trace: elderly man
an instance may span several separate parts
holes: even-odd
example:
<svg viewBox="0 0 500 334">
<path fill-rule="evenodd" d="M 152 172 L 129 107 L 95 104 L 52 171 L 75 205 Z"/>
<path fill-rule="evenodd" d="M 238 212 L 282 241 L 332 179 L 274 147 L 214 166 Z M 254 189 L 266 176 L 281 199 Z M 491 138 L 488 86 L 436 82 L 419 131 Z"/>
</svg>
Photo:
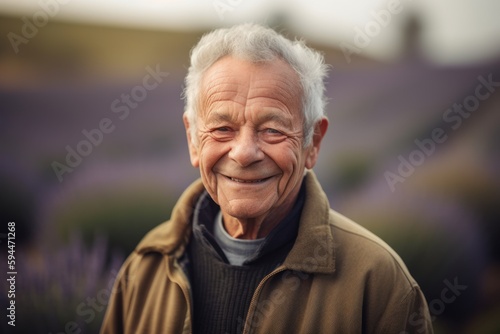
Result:
<svg viewBox="0 0 500 334">
<path fill-rule="evenodd" d="M 103 324 L 102 333 L 369 333 L 432 333 L 430 317 L 424 296 L 398 255 L 381 240 L 360 226 L 330 209 L 328 200 L 311 169 L 316 163 L 321 142 L 329 124 L 324 114 L 324 82 L 326 67 L 321 56 L 301 43 L 289 41 L 272 30 L 256 25 L 247 24 L 214 31 L 204 36 L 192 51 L 191 64 L 186 80 L 184 121 L 192 165 L 200 170 L 201 178 L 186 190 L 174 208 L 170 220 L 151 231 L 126 261 L 117 279 Z"/>
</svg>

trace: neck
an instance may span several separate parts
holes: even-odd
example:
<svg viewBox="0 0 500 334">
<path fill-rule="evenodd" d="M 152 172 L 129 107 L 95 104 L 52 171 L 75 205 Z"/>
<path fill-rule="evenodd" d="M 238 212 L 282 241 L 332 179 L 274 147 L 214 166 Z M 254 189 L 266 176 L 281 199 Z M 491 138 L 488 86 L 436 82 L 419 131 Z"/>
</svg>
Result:
<svg viewBox="0 0 500 334">
<path fill-rule="evenodd" d="M 291 211 L 294 200 L 282 210 L 279 212 L 268 214 L 262 217 L 252 218 L 242 218 L 234 217 L 222 212 L 223 222 L 224 227 L 228 234 L 234 238 L 252 240 L 266 237 L 286 216 Z"/>
<path fill-rule="evenodd" d="M 272 229 L 276 224 L 273 224 L 274 226 L 270 226 L 270 224 L 267 224 L 261 219 L 254 218 L 250 219 L 240 219 L 233 217 L 227 215 L 223 213 L 223 219 L 224 227 L 228 234 L 234 238 L 245 239 L 252 240 L 262 238 L 267 236 Z"/>
</svg>

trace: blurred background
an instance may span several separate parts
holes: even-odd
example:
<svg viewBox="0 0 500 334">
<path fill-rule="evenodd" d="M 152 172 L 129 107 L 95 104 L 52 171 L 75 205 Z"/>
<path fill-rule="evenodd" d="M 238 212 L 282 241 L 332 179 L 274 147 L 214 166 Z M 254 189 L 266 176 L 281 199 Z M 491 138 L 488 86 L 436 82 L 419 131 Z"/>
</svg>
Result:
<svg viewBox="0 0 500 334">
<path fill-rule="evenodd" d="M 379 235 L 399 253 L 426 294 L 436 333 L 500 333 L 500 20 L 500 1 L 424 0 L 305 1 L 181 0 L 0 0 L 0 194 L 1 222 L 0 241 L 2 268 L 7 266 L 7 222 L 16 222 L 16 330 L 21 333 L 98 333 L 113 281 L 121 264 L 146 232 L 168 218 L 176 199 L 199 174 L 190 164 L 182 121 L 183 103 L 181 96 L 191 48 L 208 30 L 244 22 L 264 23 L 291 38 L 304 39 L 308 45 L 323 52 L 327 62 L 332 66 L 327 84 L 329 128 L 315 171 L 330 199 L 332 207 Z M 2 279 L 0 302 L 4 314 L 8 300 L 6 279 Z M 3 334 L 12 331 L 4 315 L 0 327 Z"/>
</svg>

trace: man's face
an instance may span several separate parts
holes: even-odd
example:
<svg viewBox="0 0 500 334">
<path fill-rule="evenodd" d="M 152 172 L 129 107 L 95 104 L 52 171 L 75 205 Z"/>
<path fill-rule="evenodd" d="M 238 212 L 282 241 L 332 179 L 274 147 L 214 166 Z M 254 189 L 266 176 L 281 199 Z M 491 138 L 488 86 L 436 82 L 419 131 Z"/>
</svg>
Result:
<svg viewBox="0 0 500 334">
<path fill-rule="evenodd" d="M 298 76 L 290 66 L 281 60 L 256 64 L 231 57 L 224 57 L 211 66 L 204 74 L 202 81 L 197 122 L 197 144 L 191 140 L 188 119 L 184 119 L 187 130 L 192 166 L 199 167 L 203 183 L 214 201 L 219 204 L 223 213 L 239 220 L 258 219 L 282 219 L 291 208 L 299 191 L 305 167 L 312 168 L 315 163 L 320 140 L 315 139 L 310 147 L 303 148 L 303 137 L 302 92 Z M 326 130 L 326 125 L 321 129 L 322 135 Z"/>
</svg>

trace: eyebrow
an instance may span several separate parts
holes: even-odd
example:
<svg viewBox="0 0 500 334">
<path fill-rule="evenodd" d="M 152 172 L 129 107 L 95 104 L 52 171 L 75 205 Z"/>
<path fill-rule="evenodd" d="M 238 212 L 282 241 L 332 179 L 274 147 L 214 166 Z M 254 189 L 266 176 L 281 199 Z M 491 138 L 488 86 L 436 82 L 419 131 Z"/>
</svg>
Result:
<svg viewBox="0 0 500 334">
<path fill-rule="evenodd" d="M 214 111 L 212 112 L 211 112 L 207 119 L 207 124 L 211 124 L 230 123 L 234 123 L 236 120 L 236 118 L 231 116 L 231 114 L 224 112 L 218 111 Z"/>
<path fill-rule="evenodd" d="M 268 122 L 275 122 L 282 126 L 286 128 L 291 128 L 292 123 L 290 118 L 285 116 L 283 112 L 279 112 L 272 110 L 274 111 L 265 111 L 261 113 L 257 116 L 258 123 L 261 124 Z"/>
<path fill-rule="evenodd" d="M 283 115 L 285 112 L 278 112 L 273 110 L 271 111 L 263 111 L 258 114 L 256 118 L 256 124 L 258 125 L 263 124 L 269 122 L 274 122 L 286 128 L 292 128 L 292 123 L 290 118 Z M 213 111 L 208 118 L 206 124 L 211 125 L 215 125 L 223 123 L 228 123 L 232 124 L 237 123 L 237 117 L 234 117 L 232 113 L 228 113 L 223 111 Z"/>
</svg>

